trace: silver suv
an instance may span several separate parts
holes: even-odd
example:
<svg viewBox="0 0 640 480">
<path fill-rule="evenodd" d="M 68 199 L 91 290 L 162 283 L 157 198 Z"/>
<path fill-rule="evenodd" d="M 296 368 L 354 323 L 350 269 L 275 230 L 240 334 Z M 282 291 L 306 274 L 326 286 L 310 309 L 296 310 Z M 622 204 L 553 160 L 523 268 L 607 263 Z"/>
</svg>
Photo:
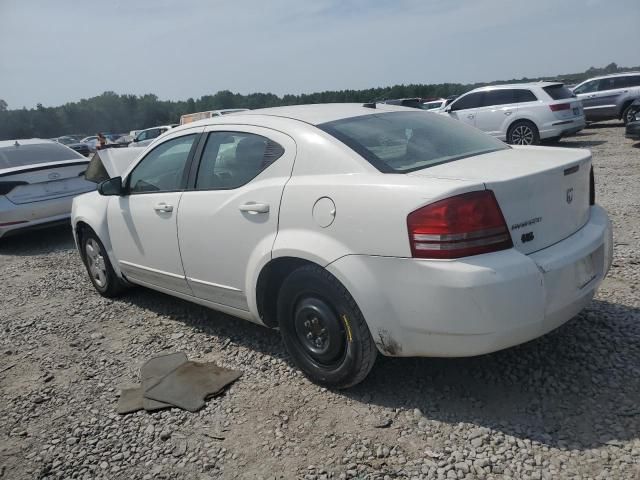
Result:
<svg viewBox="0 0 640 480">
<path fill-rule="evenodd" d="M 629 121 L 633 121 L 633 115 L 629 107 L 634 100 L 640 98 L 640 72 L 628 72 L 592 78 L 576 86 L 573 91 L 582 102 L 586 119 L 590 121 L 598 121 L 616 119 L 622 119 L 626 125 Z"/>
</svg>

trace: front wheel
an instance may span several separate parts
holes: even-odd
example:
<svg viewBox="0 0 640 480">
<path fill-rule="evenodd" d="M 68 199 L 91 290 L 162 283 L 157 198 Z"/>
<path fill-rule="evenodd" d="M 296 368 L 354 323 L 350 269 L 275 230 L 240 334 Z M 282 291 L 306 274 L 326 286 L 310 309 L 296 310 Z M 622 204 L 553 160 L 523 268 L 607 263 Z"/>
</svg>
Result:
<svg viewBox="0 0 640 480">
<path fill-rule="evenodd" d="M 351 295 L 335 277 L 319 266 L 309 265 L 300 268 L 291 273 L 284 281 L 278 297 L 278 317 L 281 334 L 286 348 L 295 363 L 309 379 L 321 385 L 338 388 L 347 388 L 361 382 L 368 375 L 376 359 L 377 350 L 363 316 Z"/>
<path fill-rule="evenodd" d="M 119 295 L 126 288 L 125 284 L 116 274 L 112 266 L 103 244 L 93 232 L 86 232 L 82 237 L 82 249 L 84 262 L 91 281 L 96 290 L 104 297 L 111 298 Z"/>
<path fill-rule="evenodd" d="M 623 112 L 622 117 L 625 126 L 626 124 L 635 120 L 635 113 L 636 113 L 633 108 L 632 110 L 632 105 L 628 105 Z"/>
<path fill-rule="evenodd" d="M 522 145 L 535 145 L 540 143 L 539 133 L 537 127 L 532 122 L 526 121 L 517 121 L 509 127 L 507 135 L 507 141 L 509 144 Z"/>
</svg>

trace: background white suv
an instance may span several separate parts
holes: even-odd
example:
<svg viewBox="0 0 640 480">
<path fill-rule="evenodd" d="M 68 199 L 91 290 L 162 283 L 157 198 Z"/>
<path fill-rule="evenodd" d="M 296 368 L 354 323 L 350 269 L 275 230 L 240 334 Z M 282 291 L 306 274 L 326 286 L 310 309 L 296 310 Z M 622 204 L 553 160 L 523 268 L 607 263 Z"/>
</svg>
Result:
<svg viewBox="0 0 640 480">
<path fill-rule="evenodd" d="M 557 141 L 564 136 L 576 133 L 585 127 L 585 119 L 582 105 L 572 92 L 561 83 L 551 82 L 541 82 L 533 84 L 513 84 L 490 86 L 475 89 L 461 96 L 445 108 L 443 112 L 511 144 L 529 145 L 536 144 L 543 140 Z"/>
</svg>

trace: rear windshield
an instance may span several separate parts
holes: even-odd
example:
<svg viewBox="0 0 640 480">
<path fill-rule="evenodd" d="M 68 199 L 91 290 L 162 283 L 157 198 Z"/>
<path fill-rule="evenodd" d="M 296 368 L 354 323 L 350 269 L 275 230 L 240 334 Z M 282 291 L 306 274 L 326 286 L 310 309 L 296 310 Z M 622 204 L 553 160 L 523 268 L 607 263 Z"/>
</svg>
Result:
<svg viewBox="0 0 640 480">
<path fill-rule="evenodd" d="M 6 147 L 0 147 L 0 169 L 6 168 L 21 167 L 51 162 L 55 162 L 68 160 L 87 159 L 73 150 L 57 143 L 52 142 L 50 143 L 28 144 L 17 146 L 13 145 Z"/>
<path fill-rule="evenodd" d="M 390 112 L 343 119 L 319 125 L 318 127 L 344 143 L 362 156 L 383 173 L 404 173 L 422 169 L 462 158 L 509 148 L 506 144 L 480 131 L 461 122 L 439 114 L 419 111 L 415 112 Z"/>
<path fill-rule="evenodd" d="M 560 100 L 574 97 L 575 96 L 571 90 L 570 90 L 562 84 L 552 85 L 543 87 L 543 89 L 552 99 L 556 100 Z"/>
</svg>

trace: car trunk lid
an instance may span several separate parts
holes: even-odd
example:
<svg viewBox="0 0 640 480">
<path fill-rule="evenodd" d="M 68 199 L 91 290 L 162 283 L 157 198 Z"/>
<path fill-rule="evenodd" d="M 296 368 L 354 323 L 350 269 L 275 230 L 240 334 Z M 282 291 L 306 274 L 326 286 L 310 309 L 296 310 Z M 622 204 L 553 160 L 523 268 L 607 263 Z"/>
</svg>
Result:
<svg viewBox="0 0 640 480">
<path fill-rule="evenodd" d="M 95 188 L 95 184 L 85 180 L 84 173 L 87 169 L 88 161 L 64 161 L 0 170 L 0 187 L 8 200 L 15 204 L 23 204 L 54 199 L 61 197 L 75 195 L 89 191 Z"/>
<path fill-rule="evenodd" d="M 505 218 L 515 248 L 527 255 L 552 245 L 572 235 L 589 220 L 589 180 L 592 156 L 588 150 L 541 147 L 515 147 L 509 149 L 461 159 L 414 172 L 408 175 L 473 180 L 484 183 L 486 188 L 493 191 Z"/>
</svg>

